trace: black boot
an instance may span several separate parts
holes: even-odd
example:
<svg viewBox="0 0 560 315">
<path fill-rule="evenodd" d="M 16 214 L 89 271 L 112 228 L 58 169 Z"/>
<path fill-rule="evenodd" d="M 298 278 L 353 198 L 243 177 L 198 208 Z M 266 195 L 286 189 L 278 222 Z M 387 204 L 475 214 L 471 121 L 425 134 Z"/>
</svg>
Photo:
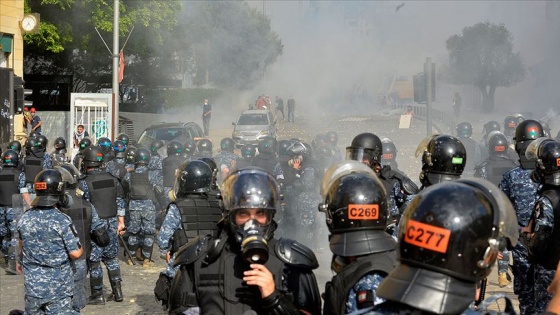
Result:
<svg viewBox="0 0 560 315">
<path fill-rule="evenodd" d="M 105 305 L 105 298 L 103 292 L 103 279 L 101 278 L 90 278 L 90 282 L 91 290 L 92 295 L 89 298 L 88 305 Z"/>
<path fill-rule="evenodd" d="M 112 295 L 114 301 L 118 302 L 122 302 L 123 300 L 123 296 L 121 286 L 121 281 L 111 281 Z"/>
<path fill-rule="evenodd" d="M 16 263 L 15 256 L 16 255 L 15 251 L 15 247 L 11 246 L 8 248 L 8 252 L 7 256 L 8 258 L 6 272 L 7 275 L 17 275 L 16 267 Z"/>
<path fill-rule="evenodd" d="M 118 302 L 122 302 L 123 300 L 123 295 L 121 287 L 121 280 L 120 269 L 116 269 L 118 270 L 111 270 L 108 272 L 110 280 L 110 282 L 112 290 L 112 295 L 108 298 L 110 299 L 114 299 L 114 301 Z"/>
</svg>

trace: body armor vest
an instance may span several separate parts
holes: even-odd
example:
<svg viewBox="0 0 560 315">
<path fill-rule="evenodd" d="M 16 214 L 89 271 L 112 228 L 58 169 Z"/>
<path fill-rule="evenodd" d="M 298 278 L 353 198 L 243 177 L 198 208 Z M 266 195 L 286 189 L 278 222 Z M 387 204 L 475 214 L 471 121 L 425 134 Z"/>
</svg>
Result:
<svg viewBox="0 0 560 315">
<path fill-rule="evenodd" d="M 149 180 L 149 172 L 139 173 L 134 171 L 130 173 L 130 183 L 129 200 L 155 200 L 155 196 L 152 185 Z"/>
<path fill-rule="evenodd" d="M 194 283 L 197 293 L 201 314 L 244 314 L 248 311 L 253 310 L 258 314 L 263 314 L 260 305 L 262 300 L 260 292 L 257 286 L 248 286 L 243 283 L 243 271 L 248 269 L 247 262 L 243 260 L 241 255 L 229 248 L 230 244 L 226 244 L 226 248 L 221 252 L 219 258 L 213 263 L 207 266 L 202 266 L 203 259 L 194 262 Z M 269 258 L 265 265 L 272 274 L 277 288 L 285 289 L 282 284 L 284 264 L 276 255 L 273 249 L 277 240 L 271 239 L 268 244 L 270 249 L 269 254 Z M 239 244 L 235 244 L 232 246 L 239 246 Z M 230 266 L 225 269 L 224 266 Z"/>
<path fill-rule="evenodd" d="M 186 234 L 189 240 L 194 238 L 199 235 L 205 235 L 210 234 L 214 235 L 213 231 L 216 231 L 216 225 L 222 217 L 222 211 L 217 200 L 217 199 L 207 197 L 209 196 L 195 195 L 191 195 L 175 201 L 181 215 L 181 221 L 182 227 Z"/>
<path fill-rule="evenodd" d="M 356 262 L 354 262 L 344 268 L 326 284 L 325 291 L 325 297 L 324 314 L 346 314 L 346 301 L 351 288 L 363 277 L 367 274 L 375 271 L 386 274 L 390 273 L 394 268 L 396 264 L 396 250 L 387 252 L 374 254 L 358 257 Z"/>
<path fill-rule="evenodd" d="M 43 170 L 43 166 L 42 165 L 43 161 L 43 157 L 38 157 L 32 154 L 30 154 L 26 156 L 24 166 L 25 164 L 26 183 L 29 183 L 33 184 L 36 176 L 37 176 L 37 174 Z"/>
<path fill-rule="evenodd" d="M 560 212 L 560 187 L 556 186 L 551 186 L 552 188 L 543 191 L 541 195 L 546 196 L 551 202 L 553 208 L 554 220 L 554 225 L 552 233 L 546 241 L 545 250 L 540 251 L 538 256 L 536 258 L 537 263 L 550 270 L 555 270 L 560 260 Z"/>
<path fill-rule="evenodd" d="M 263 169 L 267 172 L 273 175 L 274 175 L 274 169 L 278 161 L 277 160 L 273 155 L 267 154 L 260 154 L 256 156 L 255 156 L 252 161 L 253 165 L 259 167 Z"/>
<path fill-rule="evenodd" d="M 179 167 L 186 159 L 181 156 L 173 155 L 169 156 L 162 160 L 163 185 L 165 187 L 173 187 L 176 177 L 175 172 Z"/>
<path fill-rule="evenodd" d="M 497 157 L 495 158 L 489 158 L 487 166 L 487 176 L 488 176 L 487 180 L 498 186 L 502 179 L 504 174 L 508 171 L 516 167 L 515 162 L 505 157 Z"/>
<path fill-rule="evenodd" d="M 90 201 L 95 207 L 101 219 L 108 219 L 106 218 L 116 217 L 117 213 L 117 206 L 116 202 L 117 194 L 117 180 L 108 173 L 98 173 L 89 175 L 85 178 L 88 188 L 90 196 Z"/>
<path fill-rule="evenodd" d="M 67 193 L 70 193 L 74 201 L 70 208 L 60 208 L 60 211 L 64 213 L 69 216 L 72 220 L 77 232 L 81 243 L 84 248 L 84 255 L 80 256 L 80 260 L 90 257 L 91 249 L 91 240 L 90 236 L 92 220 L 92 210 L 91 203 L 80 196 L 76 196 L 76 190 L 74 189 L 72 190 L 67 190 Z"/>
<path fill-rule="evenodd" d="M 19 194 L 19 190 L 18 188 L 19 184 L 19 180 L 20 170 L 16 167 L 4 167 L 0 172 L 0 206 L 12 206 L 12 196 L 15 194 Z"/>
</svg>

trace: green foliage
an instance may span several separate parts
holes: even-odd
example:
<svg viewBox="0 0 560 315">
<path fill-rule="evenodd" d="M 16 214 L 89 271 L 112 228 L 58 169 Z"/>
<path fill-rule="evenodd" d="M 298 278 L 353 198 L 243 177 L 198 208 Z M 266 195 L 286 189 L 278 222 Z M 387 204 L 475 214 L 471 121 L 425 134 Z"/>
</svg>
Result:
<svg viewBox="0 0 560 315">
<path fill-rule="evenodd" d="M 450 82 L 456 84 L 467 84 L 479 87 L 483 96 L 484 106 L 487 111 L 492 111 L 494 104 L 494 94 L 496 87 L 507 87 L 515 85 L 523 80 L 525 73 L 525 69 L 519 53 L 513 53 L 513 38 L 508 29 L 502 24 L 497 25 L 487 22 L 464 28 L 461 34 L 451 36 L 446 42 L 446 46 L 449 53 L 449 64 L 447 77 Z"/>
</svg>

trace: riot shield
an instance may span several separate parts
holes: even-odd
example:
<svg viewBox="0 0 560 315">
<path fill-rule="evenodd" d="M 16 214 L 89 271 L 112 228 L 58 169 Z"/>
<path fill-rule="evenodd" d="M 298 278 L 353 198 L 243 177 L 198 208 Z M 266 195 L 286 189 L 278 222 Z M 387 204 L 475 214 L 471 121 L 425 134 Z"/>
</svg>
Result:
<svg viewBox="0 0 560 315">
<path fill-rule="evenodd" d="M 80 259 L 84 259 L 88 257 L 91 251 L 91 240 L 90 236 L 91 224 L 91 205 L 87 201 L 80 197 L 75 195 L 75 191 L 71 190 L 66 191 L 72 196 L 73 202 L 69 207 L 59 209 L 64 213 L 68 215 L 71 219 L 78 237 L 84 249 L 84 255 L 82 255 Z"/>
</svg>

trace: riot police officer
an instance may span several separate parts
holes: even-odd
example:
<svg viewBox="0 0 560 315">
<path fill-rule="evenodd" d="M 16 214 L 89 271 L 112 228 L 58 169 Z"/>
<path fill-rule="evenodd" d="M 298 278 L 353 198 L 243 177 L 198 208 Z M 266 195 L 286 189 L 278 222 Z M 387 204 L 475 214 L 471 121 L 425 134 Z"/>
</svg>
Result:
<svg viewBox="0 0 560 315">
<path fill-rule="evenodd" d="M 128 223 L 127 230 L 129 234 L 128 241 L 129 249 L 132 255 L 136 255 L 139 260 L 143 261 L 143 267 L 149 267 L 153 266 L 152 255 L 154 238 L 156 230 L 155 223 L 156 210 L 159 206 L 156 199 L 155 188 L 157 184 L 156 178 L 149 173 L 147 166 L 150 161 L 150 152 L 144 148 L 138 148 L 135 158 L 135 169 L 123 178 L 123 185 L 127 187 L 128 196 L 127 197 L 129 203 L 128 210 L 130 214 L 130 222 Z"/>
<path fill-rule="evenodd" d="M 390 138 L 384 137 L 382 139 L 381 137 L 382 147 L 381 166 L 389 165 L 393 170 L 398 170 L 398 164 L 396 160 L 398 151 L 394 143 Z"/>
<path fill-rule="evenodd" d="M 186 160 L 194 160 L 198 159 L 197 150 L 197 143 L 193 140 L 187 140 L 184 144 L 184 156 Z"/>
<path fill-rule="evenodd" d="M 459 314 L 466 310 L 474 299 L 477 282 L 489 274 L 499 251 L 507 243 L 515 244 L 519 235 L 513 209 L 507 197 L 496 187 L 487 181 L 476 179 L 463 179 L 433 185 L 421 191 L 417 196 L 417 201 L 410 205 L 403 216 L 398 234 L 400 265 L 386 277 L 377 290 L 378 295 L 388 301 L 374 307 L 372 314 L 394 314 L 424 312 L 436 314 Z"/>
<path fill-rule="evenodd" d="M 506 137 L 501 133 L 497 131 L 493 131 L 488 140 L 488 147 L 489 155 L 488 159 L 476 166 L 474 176 L 477 177 L 486 179 L 496 185 L 498 185 L 502 179 L 504 174 L 517 166 L 516 162 L 510 159 L 507 153 L 509 146 Z"/>
<path fill-rule="evenodd" d="M 354 172 L 350 174 L 344 174 L 334 179 L 326 178 L 328 188 L 324 196 L 324 203 L 320 206 L 320 210 L 325 212 L 327 225 L 331 233 L 329 237 L 330 247 L 333 254 L 331 269 L 337 274 L 325 286 L 325 314 L 346 314 L 358 312 L 362 313 L 383 301 L 377 297 L 376 290 L 382 280 L 396 266 L 396 241 L 385 232 L 389 215 L 386 193 L 383 185 L 375 175 Z"/>
<path fill-rule="evenodd" d="M 98 246 L 103 247 L 109 245 L 109 236 L 107 230 L 107 222 L 100 219 L 94 206 L 87 200 L 77 194 L 77 189 L 78 181 L 82 175 L 72 164 L 62 164 L 54 167 L 60 172 L 65 185 L 65 194 L 73 201 L 61 204 L 60 211 L 70 217 L 75 228 L 78 237 L 83 245 L 84 252 L 81 257 L 71 262 L 74 275 L 74 293 L 72 299 L 72 307 L 75 313 L 79 313 L 87 305 L 88 299 L 87 293 L 88 279 L 87 280 L 88 269 L 87 262 L 91 253 L 91 241 L 95 242 Z"/>
<path fill-rule="evenodd" d="M 81 140 L 80 141 L 78 145 L 78 152 L 74 157 L 72 161 L 73 165 L 78 169 L 81 170 L 82 168 L 83 154 L 82 150 L 83 151 L 89 147 L 93 144 L 90 138 L 86 137 Z"/>
<path fill-rule="evenodd" d="M 210 157 L 210 159 L 213 155 L 213 146 L 212 142 L 208 139 L 202 139 L 198 141 L 197 146 L 197 152 L 198 158 L 203 157 Z"/>
<path fill-rule="evenodd" d="M 218 168 L 217 181 L 220 185 L 226 177 L 236 168 L 236 164 L 240 157 L 234 154 L 235 144 L 232 138 L 223 138 L 220 143 L 220 152 L 213 158 L 216 162 Z"/>
<path fill-rule="evenodd" d="M 32 198 L 34 193 L 34 188 L 33 184 L 35 179 L 39 172 L 43 170 L 52 168 L 52 162 L 49 155 L 46 151 L 47 140 L 45 136 L 41 135 L 36 136 L 28 138 L 26 144 L 26 155 L 23 161 L 25 171 L 26 179 L 26 183 L 28 190 Z"/>
<path fill-rule="evenodd" d="M 252 165 L 252 161 L 254 157 L 256 154 L 256 150 L 255 146 L 248 144 L 243 144 L 245 145 L 241 146 L 240 151 L 241 159 L 237 160 L 235 170 L 250 166 Z"/>
<path fill-rule="evenodd" d="M 284 180 L 283 171 L 277 156 L 278 150 L 278 141 L 273 137 L 267 136 L 260 141 L 257 146 L 258 150 L 258 154 L 253 159 L 253 166 L 261 168 L 273 175 L 276 180 Z"/>
<path fill-rule="evenodd" d="M 482 138 L 479 142 L 476 148 L 475 152 L 475 156 L 474 165 L 476 165 L 484 161 L 488 156 L 488 152 L 487 137 L 489 133 L 495 130 L 500 132 L 500 124 L 496 121 L 490 121 L 483 125 Z"/>
<path fill-rule="evenodd" d="M 467 158 L 465 168 L 463 174 L 466 175 L 470 175 L 474 174 L 474 169 L 477 164 L 475 164 L 475 153 L 477 144 L 472 138 L 472 125 L 468 122 L 460 122 L 456 127 L 456 132 L 457 136 L 464 146 L 466 150 L 467 154 Z"/>
<path fill-rule="evenodd" d="M 113 148 L 115 158 L 112 160 L 106 163 L 106 170 L 107 172 L 120 180 L 126 175 L 127 171 L 125 167 L 125 155 L 126 145 L 120 140 L 114 141 L 112 146 Z"/>
<path fill-rule="evenodd" d="M 125 146 L 129 146 L 129 137 L 128 135 L 124 133 L 120 133 L 117 137 L 115 141 L 118 140 L 119 140 L 123 142 Z"/>
<path fill-rule="evenodd" d="M 155 140 L 151 143 L 150 148 L 150 150 L 151 154 L 150 163 L 148 167 L 150 171 L 161 171 L 162 169 L 162 158 L 159 151 L 165 146 L 165 143 L 161 140 Z"/>
<path fill-rule="evenodd" d="M 54 144 L 54 149 L 55 149 L 51 155 L 51 157 L 53 164 L 55 164 L 59 165 L 67 162 L 68 160 L 66 156 L 67 151 L 65 138 L 61 137 L 59 137 L 55 139 Z"/>
<path fill-rule="evenodd" d="M 315 256 L 312 251 L 295 241 L 287 239 L 276 240 L 273 236 L 275 228 L 274 215 L 279 197 L 278 183 L 269 173 L 257 168 L 247 168 L 236 171 L 226 178 L 223 185 L 223 203 L 227 213 L 221 224 L 221 231 L 217 238 L 207 236 L 195 238 L 177 253 L 175 265 L 180 266 L 173 283 L 170 298 L 170 314 L 177 314 L 190 309 L 199 308 L 202 314 L 242 314 L 246 312 L 264 314 L 295 314 L 299 311 L 311 314 L 321 314 L 321 304 L 318 287 L 312 270 L 318 266 Z M 222 279 L 222 281 L 204 281 L 211 278 Z"/>
<path fill-rule="evenodd" d="M 117 234 L 124 230 L 125 203 L 123 197 L 122 187 L 117 179 L 102 169 L 103 161 L 103 153 L 100 147 L 96 146 L 90 146 L 83 151 L 82 173 L 87 176 L 79 181 L 78 186 L 78 194 L 83 194 L 84 198 L 90 202 L 97 209 L 99 217 L 107 222 L 107 228 L 110 239 L 109 246 L 101 247 L 92 242 L 92 251 L 89 258 L 91 295 L 88 304 L 105 304 L 105 298 L 103 292 L 103 272 L 101 268 L 101 260 L 107 268 L 114 300 L 118 302 L 124 301 L 121 286 L 122 277 L 121 276 L 119 263 L 117 257 L 118 247 Z"/>
<path fill-rule="evenodd" d="M 26 178 L 25 173 L 18 168 L 19 160 L 19 156 L 16 151 L 9 149 L 2 154 L 2 169 L 0 169 L 0 241 L 0 245 L 4 254 L 8 261 L 8 266 L 6 270 L 7 274 L 16 275 L 16 250 L 18 240 L 16 236 L 16 225 L 19 218 L 23 212 L 23 203 L 18 196 L 20 192 L 27 205 L 31 205 L 31 199 L 29 196 L 26 184 Z M 14 204 L 16 197 L 20 204 Z"/>
<path fill-rule="evenodd" d="M 106 164 L 111 161 L 115 158 L 115 156 L 112 145 L 112 141 L 107 137 L 100 137 L 97 141 L 97 145 L 101 148 L 104 154 L 104 163 Z"/>
<path fill-rule="evenodd" d="M 513 144 L 513 138 L 517 127 L 520 122 L 524 120 L 522 116 L 520 120 L 519 117 L 511 116 L 511 115 L 505 117 L 503 125 L 504 125 L 504 135 L 506 138 L 509 144 Z"/>
<path fill-rule="evenodd" d="M 175 182 L 176 175 L 176 171 L 179 167 L 185 160 L 183 149 L 184 149 L 181 143 L 177 141 L 172 141 L 167 144 L 167 157 L 162 160 L 162 174 L 159 180 L 163 188 L 161 192 L 159 192 L 159 199 L 163 205 L 167 205 L 170 201 L 169 194 L 172 189 Z"/>
<path fill-rule="evenodd" d="M 553 280 L 556 268 L 560 260 L 560 223 L 558 219 L 560 215 L 560 142 L 545 138 L 539 138 L 531 143 L 526 151 L 526 158 L 536 160 L 536 168 L 532 175 L 534 181 L 542 185 L 539 189 L 538 195 L 528 227 L 522 228 L 522 232 L 526 235 L 525 239 L 531 239 L 526 245 L 534 262 L 534 311 L 539 314 L 544 313 L 547 305 L 552 296 L 547 290 Z"/>
<path fill-rule="evenodd" d="M 333 150 L 333 163 L 337 163 L 341 161 L 342 160 L 342 156 L 340 148 L 337 146 L 338 142 L 338 136 L 337 132 L 333 131 L 329 131 L 326 133 L 327 141 L 330 145 L 332 150 Z"/>
<path fill-rule="evenodd" d="M 22 215 L 17 225 L 17 230 L 20 236 L 22 247 L 22 260 L 18 261 L 17 268 L 20 273 L 24 270 L 25 292 L 25 308 L 27 314 L 39 314 L 43 313 L 56 314 L 70 314 L 72 310 L 73 280 L 73 274 L 69 261 L 77 259 L 83 254 L 83 249 L 71 220 L 68 216 L 58 210 L 59 204 L 64 194 L 65 186 L 59 171 L 51 169 L 40 171 L 36 178 L 35 185 L 37 196 L 32 203 L 33 207 Z"/>
<path fill-rule="evenodd" d="M 531 180 L 531 174 L 535 168 L 535 161 L 527 158 L 525 154 L 528 146 L 536 139 L 544 136 L 543 130 L 539 123 L 533 120 L 526 120 L 518 125 L 515 135 L 515 150 L 519 157 L 519 166 L 505 173 L 499 185 L 500 189 L 506 194 L 512 203 L 515 210 L 519 228 L 527 227 L 537 198 L 537 190 L 540 184 Z M 535 288 L 533 284 L 534 265 L 529 262 L 527 248 L 520 242 L 511 250 L 513 257 L 513 263 L 512 270 L 514 277 L 514 292 L 518 297 L 520 312 L 523 315 L 535 313 L 534 307 L 535 295 Z M 504 264 L 500 259 L 500 263 Z"/>
</svg>

